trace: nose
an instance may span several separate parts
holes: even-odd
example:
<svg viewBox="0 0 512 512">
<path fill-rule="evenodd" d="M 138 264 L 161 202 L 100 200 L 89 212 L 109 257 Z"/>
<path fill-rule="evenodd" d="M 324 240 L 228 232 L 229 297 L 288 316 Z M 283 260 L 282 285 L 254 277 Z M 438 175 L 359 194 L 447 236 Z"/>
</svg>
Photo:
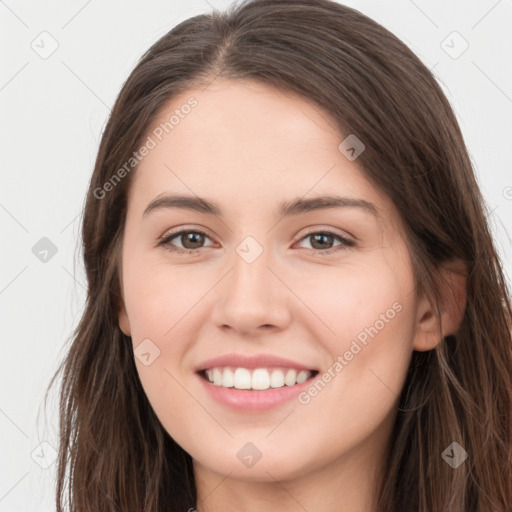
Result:
<svg viewBox="0 0 512 512">
<path fill-rule="evenodd" d="M 288 287 L 283 283 L 283 279 L 268 255 L 267 251 L 263 251 L 254 261 L 248 262 L 236 252 L 232 260 L 232 265 L 229 271 L 218 285 L 216 292 L 216 299 L 213 311 L 213 320 L 216 326 L 226 331 L 230 330 L 235 332 L 240 336 L 257 336 L 273 330 L 278 331 L 286 328 L 291 319 L 290 298 L 291 293 Z"/>
</svg>

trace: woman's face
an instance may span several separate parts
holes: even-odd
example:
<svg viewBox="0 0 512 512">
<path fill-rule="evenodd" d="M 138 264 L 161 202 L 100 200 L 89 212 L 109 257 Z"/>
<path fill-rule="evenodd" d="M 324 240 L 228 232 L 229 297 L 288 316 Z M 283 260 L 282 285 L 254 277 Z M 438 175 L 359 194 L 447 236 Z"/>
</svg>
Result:
<svg viewBox="0 0 512 512">
<path fill-rule="evenodd" d="M 363 177 L 356 158 L 361 146 L 350 137 L 340 151 L 339 145 L 350 134 L 340 135 L 328 113 L 308 101 L 255 82 L 216 80 L 204 89 L 194 89 L 173 98 L 151 128 L 130 190 L 122 256 L 123 303 L 119 318 L 121 329 L 132 337 L 136 365 L 146 394 L 164 428 L 195 460 L 196 467 L 235 478 L 258 481 L 290 479 L 345 462 L 377 459 L 388 439 L 412 350 L 420 338 L 420 303 L 416 301 L 411 262 L 404 239 L 402 222 L 394 205 Z M 210 383 L 196 370 L 208 368 L 215 383 Z M 165 202 L 166 196 L 185 196 L 187 200 Z M 347 198 L 337 204 L 320 197 Z M 207 362 L 223 355 L 236 359 Z M 215 206 L 212 214 L 205 202 Z"/>
</svg>

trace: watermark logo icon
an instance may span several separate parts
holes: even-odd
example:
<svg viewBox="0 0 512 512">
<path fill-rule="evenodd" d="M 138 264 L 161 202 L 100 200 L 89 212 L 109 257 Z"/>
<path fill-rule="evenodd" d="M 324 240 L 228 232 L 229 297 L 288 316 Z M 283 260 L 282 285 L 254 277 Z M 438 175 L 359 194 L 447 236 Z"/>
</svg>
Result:
<svg viewBox="0 0 512 512">
<path fill-rule="evenodd" d="M 262 455 L 261 451 L 251 442 L 247 442 L 237 453 L 237 456 L 240 460 L 246 467 L 251 468 L 261 459 Z"/>
<path fill-rule="evenodd" d="M 355 134 L 351 134 L 341 142 L 338 147 L 339 151 L 350 161 L 356 160 L 365 150 L 365 145 Z"/>
<path fill-rule="evenodd" d="M 52 465 L 55 461 L 57 457 L 57 451 L 47 442 L 43 440 L 31 453 L 31 457 L 42 469 L 46 469 Z"/>
<path fill-rule="evenodd" d="M 458 467 L 468 458 L 468 454 L 462 446 L 456 442 L 452 442 L 441 454 L 442 458 L 454 469 Z"/>
<path fill-rule="evenodd" d="M 32 252 L 41 262 L 45 263 L 49 262 L 58 251 L 57 247 L 51 240 L 46 237 L 42 237 L 32 248 Z"/>
<path fill-rule="evenodd" d="M 238 255 L 248 263 L 254 262 L 263 252 L 263 247 L 257 242 L 255 238 L 251 236 L 248 236 L 237 246 L 236 251 Z"/>
<path fill-rule="evenodd" d="M 453 59 L 457 59 L 469 48 L 469 44 L 465 38 L 457 31 L 452 31 L 441 43 L 441 47 L 445 52 L 449 56 Z"/>
<path fill-rule="evenodd" d="M 47 31 L 42 31 L 31 43 L 31 47 L 34 52 L 41 58 L 45 60 L 47 59 L 58 49 L 59 45 L 58 41 Z"/>
<path fill-rule="evenodd" d="M 143 365 L 148 366 L 152 364 L 160 355 L 160 350 L 158 346 L 153 342 L 149 339 L 144 339 L 136 348 L 134 351 L 135 356 Z"/>
</svg>

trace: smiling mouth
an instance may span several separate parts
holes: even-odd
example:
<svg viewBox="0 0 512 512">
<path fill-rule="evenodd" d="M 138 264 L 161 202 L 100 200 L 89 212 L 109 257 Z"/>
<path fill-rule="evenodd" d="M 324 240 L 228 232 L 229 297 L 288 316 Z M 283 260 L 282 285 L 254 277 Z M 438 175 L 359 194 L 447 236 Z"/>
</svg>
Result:
<svg viewBox="0 0 512 512">
<path fill-rule="evenodd" d="M 250 391 L 263 391 L 269 389 L 276 389 L 286 387 L 290 387 L 304 382 L 315 377 L 320 372 L 317 370 L 298 370 L 291 368 L 278 367 L 274 368 L 260 368 L 252 369 L 240 367 L 214 367 L 197 372 L 202 378 L 211 384 L 219 387 Z"/>
</svg>

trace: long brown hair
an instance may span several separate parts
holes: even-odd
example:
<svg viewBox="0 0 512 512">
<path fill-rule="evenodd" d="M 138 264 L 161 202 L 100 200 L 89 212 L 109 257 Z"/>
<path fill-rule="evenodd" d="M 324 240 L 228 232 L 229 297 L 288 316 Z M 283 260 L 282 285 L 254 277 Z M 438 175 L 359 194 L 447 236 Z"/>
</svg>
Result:
<svg viewBox="0 0 512 512">
<path fill-rule="evenodd" d="M 424 352 L 414 351 L 399 404 L 378 505 L 383 512 L 486 512 L 512 510 L 512 358 L 510 294 L 486 219 L 487 212 L 455 114 L 433 75 L 405 44 L 382 26 L 355 10 L 328 0 L 252 0 L 233 5 L 227 11 L 195 16 L 174 27 L 144 54 L 121 89 L 103 133 L 86 200 L 82 228 L 83 255 L 88 284 L 85 312 L 73 334 L 68 353 L 49 385 L 62 371 L 57 496 L 57 507 L 61 511 L 66 495 L 70 512 L 128 511 L 185 511 L 196 506 L 196 490 L 191 458 L 165 431 L 148 402 L 138 377 L 131 341 L 119 328 L 120 275 L 119 260 L 127 207 L 127 193 L 136 167 L 119 179 L 119 170 L 139 147 L 165 104 L 175 95 L 198 85 L 206 85 L 219 76 L 231 79 L 248 78 L 296 93 L 331 114 L 341 135 L 356 134 L 367 147 L 358 160 L 367 178 L 394 202 L 403 219 L 413 260 L 418 292 L 438 301 L 438 269 L 447 262 L 462 261 L 467 271 L 466 310 L 458 333 L 445 337 L 435 349 Z M 458 442 L 470 456 L 454 470 L 441 455 L 452 442 Z"/>
</svg>

